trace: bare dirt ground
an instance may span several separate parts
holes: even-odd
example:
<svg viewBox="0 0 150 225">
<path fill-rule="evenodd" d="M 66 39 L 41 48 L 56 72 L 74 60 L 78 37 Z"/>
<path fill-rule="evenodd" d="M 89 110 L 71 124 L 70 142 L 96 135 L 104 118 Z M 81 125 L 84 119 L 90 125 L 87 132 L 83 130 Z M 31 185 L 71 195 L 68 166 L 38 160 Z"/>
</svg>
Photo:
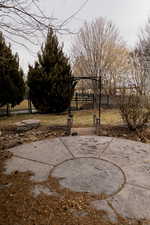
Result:
<svg viewBox="0 0 150 225">
<path fill-rule="evenodd" d="M 105 219 L 106 212 L 97 210 L 90 208 L 88 202 L 89 196 L 84 193 L 79 194 L 66 189 L 64 190 L 60 189 L 58 181 L 50 177 L 47 181 L 47 186 L 56 190 L 60 194 L 55 196 L 49 196 L 45 194 L 41 194 L 35 197 L 32 193 L 32 187 L 36 184 L 30 179 L 31 173 L 27 172 L 23 173 L 16 171 L 10 175 L 5 175 L 3 167 L 6 159 L 10 158 L 12 156 L 8 148 L 28 142 L 31 142 L 47 138 L 53 138 L 59 136 L 66 136 L 66 131 L 64 127 L 56 127 L 40 126 L 39 128 L 24 132 L 17 133 L 15 126 L 6 126 L 1 128 L 0 143 L 0 225 L 110 225 L 114 224 L 119 225 L 146 225 L 150 224 L 148 221 L 140 221 L 128 220 L 118 217 L 118 222 L 114 223 Z M 149 143 L 150 141 L 150 128 L 146 128 L 141 131 L 131 132 L 125 127 L 103 125 L 100 135 L 126 138 Z"/>
</svg>

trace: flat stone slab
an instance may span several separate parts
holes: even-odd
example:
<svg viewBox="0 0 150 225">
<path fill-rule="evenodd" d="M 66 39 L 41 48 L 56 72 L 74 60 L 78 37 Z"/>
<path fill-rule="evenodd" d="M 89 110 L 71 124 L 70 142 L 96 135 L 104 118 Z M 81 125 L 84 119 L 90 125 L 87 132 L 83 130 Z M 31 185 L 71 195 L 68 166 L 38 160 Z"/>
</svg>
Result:
<svg viewBox="0 0 150 225">
<path fill-rule="evenodd" d="M 34 182 L 47 181 L 49 174 L 57 178 L 62 188 L 64 187 L 76 192 L 84 192 L 87 194 L 104 194 L 105 200 L 91 202 L 91 207 L 108 212 L 109 218 L 116 219 L 118 214 L 126 218 L 137 219 L 146 219 L 150 220 L 150 144 L 143 144 L 138 142 L 108 137 L 88 136 L 73 136 L 69 137 L 64 137 L 39 141 L 33 143 L 21 145 L 8 150 L 14 154 L 12 158 L 7 160 L 5 165 L 6 173 L 10 174 L 12 172 L 17 170 L 22 172 L 30 170 L 34 175 L 30 177 Z M 45 186 L 35 186 L 35 195 L 42 193 L 49 195 L 54 194 L 54 190 L 48 190 L 45 182 Z"/>
<path fill-rule="evenodd" d="M 71 137 L 65 137 L 61 138 L 61 139 L 65 145 L 69 148 L 70 152 L 75 156 L 73 157 L 99 157 L 102 152 L 106 149 L 112 140 L 112 138 L 108 137 L 89 136 L 88 136 L 75 136 Z"/>
<path fill-rule="evenodd" d="M 121 170 L 120 168 L 119 168 L 115 165 L 107 161 L 91 158 L 79 158 L 77 159 L 69 160 L 64 162 L 56 167 L 52 170 L 51 176 L 54 177 L 58 178 L 60 185 L 73 191 L 80 192 L 88 192 L 94 194 L 104 194 L 104 196 L 108 196 L 116 194 L 119 191 L 123 188 L 125 181 L 124 175 Z"/>
<path fill-rule="evenodd" d="M 31 119 L 27 120 L 24 120 L 20 122 L 15 123 L 14 125 L 18 126 L 17 127 L 17 131 L 23 132 L 24 131 L 30 130 L 34 128 L 36 128 L 40 126 L 40 120 L 36 120 Z"/>
<path fill-rule="evenodd" d="M 38 162 L 45 163 L 49 165 L 54 165 L 59 163 L 65 160 L 72 158 L 72 156 L 60 140 L 61 139 L 57 138 L 55 139 L 47 140 L 34 142 L 29 144 L 25 144 L 8 150 L 10 151 L 15 155 L 19 157 L 23 157 L 24 158 L 33 160 Z"/>
<path fill-rule="evenodd" d="M 109 160 L 113 162 L 122 167 L 126 166 L 132 166 L 133 164 L 142 162 L 144 159 L 149 158 L 150 160 L 150 144 L 145 144 L 138 142 L 127 140 L 125 139 L 113 138 L 113 140 L 106 150 L 101 156 L 101 157 Z"/>
<path fill-rule="evenodd" d="M 112 206 L 112 207 L 117 213 L 123 217 L 130 219 L 145 219 L 150 220 L 150 190 L 146 190 L 135 186 L 129 185 L 127 185 L 121 190 L 122 191 L 115 196 L 113 196 L 109 201 L 109 202 Z"/>
<path fill-rule="evenodd" d="M 49 171 L 54 167 L 47 165 L 46 165 L 33 161 L 16 157 L 12 157 L 12 158 L 6 161 L 5 166 L 6 170 L 5 171 L 6 174 L 12 174 L 10 173 L 16 171 L 23 172 L 30 171 L 33 173 L 33 177 L 32 175 L 31 178 L 33 181 L 39 182 L 47 180 L 49 175 Z"/>
<path fill-rule="evenodd" d="M 144 160 L 144 161 L 140 163 L 136 163 L 129 167 L 122 167 L 123 170 L 126 175 L 126 182 L 127 184 L 136 185 L 150 190 L 150 180 L 149 182 L 150 176 L 150 161 L 148 160 Z"/>
</svg>

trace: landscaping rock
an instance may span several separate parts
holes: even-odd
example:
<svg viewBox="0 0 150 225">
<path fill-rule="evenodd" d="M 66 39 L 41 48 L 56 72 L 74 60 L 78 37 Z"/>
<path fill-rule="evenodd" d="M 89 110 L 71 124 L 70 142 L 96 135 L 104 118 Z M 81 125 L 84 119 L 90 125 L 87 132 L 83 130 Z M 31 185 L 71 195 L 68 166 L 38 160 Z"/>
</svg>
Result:
<svg viewBox="0 0 150 225">
<path fill-rule="evenodd" d="M 34 120 L 31 119 L 27 120 L 23 120 L 22 123 L 23 123 L 30 127 L 35 128 L 39 127 L 40 125 L 40 120 Z"/>
<path fill-rule="evenodd" d="M 33 135 L 31 135 L 28 137 L 30 141 L 34 142 L 38 140 L 38 138 Z"/>
<path fill-rule="evenodd" d="M 12 148 L 19 144 L 17 140 L 11 140 L 11 141 L 6 143 L 5 146 L 5 148 L 10 149 L 8 148 Z"/>
<path fill-rule="evenodd" d="M 15 126 L 17 126 L 17 131 L 22 132 L 30 130 L 34 128 L 36 128 L 40 126 L 40 120 L 34 120 L 28 119 L 30 120 L 24 120 L 20 122 L 15 123 Z"/>
</svg>

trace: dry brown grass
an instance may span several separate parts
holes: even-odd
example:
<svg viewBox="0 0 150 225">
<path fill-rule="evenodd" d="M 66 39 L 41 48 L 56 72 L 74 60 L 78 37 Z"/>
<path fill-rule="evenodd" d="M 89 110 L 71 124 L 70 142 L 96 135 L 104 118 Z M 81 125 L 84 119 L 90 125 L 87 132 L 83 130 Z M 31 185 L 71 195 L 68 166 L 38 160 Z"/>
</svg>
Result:
<svg viewBox="0 0 150 225">
<path fill-rule="evenodd" d="M 18 105 L 17 105 L 13 108 L 10 110 L 21 110 L 28 109 L 28 100 L 24 100 Z M 0 109 L 4 109 L 5 111 L 6 107 L 7 106 L 4 106 L 0 108 Z"/>
<path fill-rule="evenodd" d="M 16 115 L 12 115 L 9 117 L 0 117 L 0 126 L 12 125 L 13 124 L 16 122 L 23 120 L 30 119 L 36 119 L 41 120 L 41 124 L 44 125 L 51 125 L 49 126 L 58 125 L 66 125 L 67 121 L 67 113 L 63 113 L 65 114 L 57 114 L 59 115 L 53 114 L 36 114 Z M 92 126 L 93 122 L 93 111 L 91 110 L 81 110 L 83 111 L 79 111 L 73 112 L 73 126 L 76 127 L 81 127 Z M 106 110 L 102 110 L 102 116 L 101 114 L 102 119 L 103 120 L 101 120 L 103 124 L 109 124 L 114 125 L 123 123 L 122 122 L 121 117 L 119 111 L 120 110 L 112 109 L 108 109 L 110 110 L 104 109 Z"/>
<path fill-rule="evenodd" d="M 15 110 L 13 111 L 18 110 L 28 110 L 28 100 L 23 100 L 20 104 L 15 106 L 16 107 L 11 108 L 12 111 Z M 82 107 L 83 105 L 83 103 L 81 102 L 78 103 L 78 108 Z M 76 107 L 76 103 L 73 101 L 71 104 L 72 107 Z M 7 106 L 4 106 L 0 108 L 0 109 L 4 109 L 5 111 L 6 107 Z M 34 108 L 33 104 L 32 107 Z"/>
<path fill-rule="evenodd" d="M 65 114 L 63 115 L 46 114 L 45 114 L 27 114 L 23 115 L 12 115 L 9 117 L 0 117 L 0 124 L 1 128 L 3 126 L 12 125 L 17 122 L 28 119 L 35 119 L 40 120 L 42 125 L 64 125 L 66 124 L 66 120 L 67 116 Z"/>
<path fill-rule="evenodd" d="M 19 110 L 28 109 L 28 100 L 26 100 L 22 101 L 19 105 L 17 105 L 11 110 Z"/>
</svg>

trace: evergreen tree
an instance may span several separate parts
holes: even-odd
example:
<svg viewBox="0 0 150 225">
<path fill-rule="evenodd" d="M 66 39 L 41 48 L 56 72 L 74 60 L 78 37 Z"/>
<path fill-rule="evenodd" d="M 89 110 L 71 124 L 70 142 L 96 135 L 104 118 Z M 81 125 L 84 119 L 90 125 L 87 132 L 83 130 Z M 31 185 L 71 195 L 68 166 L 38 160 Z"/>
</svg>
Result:
<svg viewBox="0 0 150 225">
<path fill-rule="evenodd" d="M 0 107 L 7 104 L 8 105 L 9 103 L 11 107 L 13 107 L 18 104 L 23 100 L 25 89 L 23 77 L 23 73 L 22 69 L 19 68 L 19 58 L 17 54 L 13 55 L 10 44 L 9 46 L 6 45 L 5 40 L 1 32 L 0 35 Z"/>
<path fill-rule="evenodd" d="M 73 93 L 75 84 L 72 77 L 71 73 L 71 69 L 67 59 L 63 53 L 62 47 L 59 46 L 58 40 L 56 35 L 51 28 L 47 35 L 47 39 L 44 47 L 41 47 L 41 53 L 38 53 L 38 59 L 33 67 L 29 65 L 28 81 L 28 85 L 30 89 L 30 97 L 33 104 L 39 111 L 44 113 L 53 112 L 61 112 L 65 111 L 68 107 L 70 103 Z"/>
</svg>

